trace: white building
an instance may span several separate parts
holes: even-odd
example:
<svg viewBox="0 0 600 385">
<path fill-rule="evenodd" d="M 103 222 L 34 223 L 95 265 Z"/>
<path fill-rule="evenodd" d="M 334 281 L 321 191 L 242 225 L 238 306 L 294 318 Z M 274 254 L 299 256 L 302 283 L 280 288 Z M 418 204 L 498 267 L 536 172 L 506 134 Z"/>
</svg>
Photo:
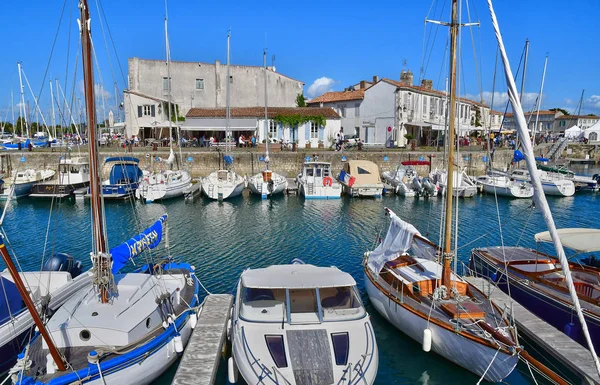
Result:
<svg viewBox="0 0 600 385">
<path fill-rule="evenodd" d="M 557 130 L 555 120 L 563 115 L 563 113 L 557 110 L 540 110 L 538 115 L 537 111 L 530 111 L 524 113 L 526 121 L 528 122 L 528 130 L 532 133 L 535 127 L 535 133 L 545 133 Z M 514 113 L 507 113 L 503 125 L 503 130 L 513 131 L 517 129 L 514 120 Z M 536 124 L 536 116 L 537 118 L 537 127 Z"/>
<path fill-rule="evenodd" d="M 341 116 L 341 125 L 345 135 L 358 135 L 359 133 L 361 122 L 360 118 L 361 114 L 361 104 L 363 101 L 365 93 L 364 89 L 355 90 L 351 89 L 339 92 L 328 92 L 307 102 L 308 107 L 332 108 Z"/>
<path fill-rule="evenodd" d="M 336 135 L 341 128 L 341 117 L 331 108 L 307 107 L 268 107 L 269 122 L 268 127 L 269 137 L 290 142 L 296 142 L 299 148 L 305 148 L 309 143 L 311 148 L 318 148 L 320 143 L 325 149 L 334 144 Z M 226 112 L 225 108 L 193 108 L 188 111 L 185 121 L 180 128 L 188 138 L 214 137 L 219 141 L 224 140 L 226 123 L 225 116 Z M 230 108 L 230 128 L 233 132 L 233 136 L 237 139 L 241 135 L 248 137 L 257 134 L 258 144 L 266 140 L 264 107 Z M 292 127 L 279 121 L 278 117 L 292 117 L 303 122 Z M 320 125 L 315 121 L 310 119 L 317 117 L 324 120 L 325 125 Z"/>
<path fill-rule="evenodd" d="M 591 127 L 599 121 L 600 117 L 593 115 L 561 115 L 555 119 L 555 123 L 554 127 L 556 131 L 564 132 L 565 130 L 574 126 L 578 126 L 580 129 L 585 130 Z"/>
<path fill-rule="evenodd" d="M 130 138 L 135 135 L 142 139 L 147 138 L 161 138 L 163 135 L 160 128 L 168 127 L 168 102 L 166 99 L 158 98 L 136 92 L 124 90 L 124 105 L 130 107 L 125 109 L 125 120 L 126 136 Z M 171 114 L 175 117 L 175 112 Z M 165 133 L 166 137 L 168 137 L 168 133 Z"/>
</svg>

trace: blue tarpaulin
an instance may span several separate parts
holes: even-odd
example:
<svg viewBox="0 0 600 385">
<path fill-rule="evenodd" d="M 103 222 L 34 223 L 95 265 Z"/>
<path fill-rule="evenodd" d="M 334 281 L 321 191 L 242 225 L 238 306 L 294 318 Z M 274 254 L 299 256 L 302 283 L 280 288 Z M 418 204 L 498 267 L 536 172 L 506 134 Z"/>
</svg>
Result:
<svg viewBox="0 0 600 385">
<path fill-rule="evenodd" d="M 515 150 L 514 153 L 513 157 L 513 161 L 516 163 L 520 161 L 525 159 L 524 154 L 519 150 Z"/>
<path fill-rule="evenodd" d="M 110 250 L 113 260 L 112 272 L 117 273 L 129 260 L 133 259 L 142 253 L 145 249 L 152 249 L 159 245 L 162 239 L 163 227 L 163 222 L 167 220 L 167 215 L 165 214 L 156 221 L 153 225 L 134 237 L 119 245 Z"/>
<path fill-rule="evenodd" d="M 539 162 L 548 162 L 549 160 L 548 158 L 540 157 L 535 157 L 535 160 Z"/>
</svg>

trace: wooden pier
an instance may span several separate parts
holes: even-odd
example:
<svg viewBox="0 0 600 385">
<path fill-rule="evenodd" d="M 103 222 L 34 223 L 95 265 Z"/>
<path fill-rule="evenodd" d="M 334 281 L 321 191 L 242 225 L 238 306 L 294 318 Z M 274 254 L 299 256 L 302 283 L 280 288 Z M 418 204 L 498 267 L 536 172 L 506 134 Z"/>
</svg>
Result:
<svg viewBox="0 0 600 385">
<path fill-rule="evenodd" d="M 213 294 L 207 296 L 200 312 L 197 325 L 193 331 L 171 385 L 211 385 L 215 383 L 218 366 L 227 331 L 227 325 L 233 301 L 233 296 L 228 294 Z"/>
<path fill-rule="evenodd" d="M 519 331 L 539 345 L 549 354 L 582 379 L 582 384 L 600 384 L 600 378 L 597 372 L 589 351 L 557 329 L 544 321 L 519 304 L 502 291 L 483 278 L 465 277 L 466 280 L 487 295 L 499 308 L 503 310 L 512 306 L 513 316 Z"/>
<path fill-rule="evenodd" d="M 285 192 L 288 195 L 298 195 L 299 193 L 299 189 L 295 178 L 287 178 L 288 185 Z"/>
</svg>

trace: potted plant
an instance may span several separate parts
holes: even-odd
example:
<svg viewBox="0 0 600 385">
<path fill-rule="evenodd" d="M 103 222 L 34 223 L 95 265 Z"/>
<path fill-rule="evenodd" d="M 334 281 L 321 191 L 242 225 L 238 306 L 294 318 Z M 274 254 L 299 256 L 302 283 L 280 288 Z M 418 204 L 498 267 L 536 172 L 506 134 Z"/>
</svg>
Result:
<svg viewBox="0 0 600 385">
<path fill-rule="evenodd" d="M 298 140 L 294 140 L 292 144 L 292 151 L 294 151 L 294 153 L 297 149 L 298 144 Z"/>
<path fill-rule="evenodd" d="M 307 140 L 305 146 L 305 148 L 309 149 L 313 148 L 311 146 L 311 144 L 310 140 Z"/>
<path fill-rule="evenodd" d="M 321 140 L 319 140 L 318 143 L 318 148 L 320 149 L 324 148 L 324 142 Z"/>
<path fill-rule="evenodd" d="M 409 134 L 404 135 L 404 136 L 410 145 L 411 150 L 413 150 L 414 151 L 416 147 L 416 143 L 415 136 L 410 134 Z"/>
</svg>

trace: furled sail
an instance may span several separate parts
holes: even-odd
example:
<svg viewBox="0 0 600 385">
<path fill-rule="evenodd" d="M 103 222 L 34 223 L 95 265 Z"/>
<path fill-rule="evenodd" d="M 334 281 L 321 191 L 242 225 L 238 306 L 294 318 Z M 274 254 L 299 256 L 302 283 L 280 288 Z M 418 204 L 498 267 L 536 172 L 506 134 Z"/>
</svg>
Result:
<svg viewBox="0 0 600 385">
<path fill-rule="evenodd" d="M 566 256 L 542 187 L 541 181 L 537 169 L 532 144 L 530 139 L 526 121 L 506 52 L 494 9 L 493 10 L 492 0 L 487 0 L 494 29 L 502 59 L 504 67 L 507 85 L 508 97 L 513 109 L 517 130 L 522 141 L 523 155 L 531 178 L 531 182 L 534 188 L 534 192 L 533 199 L 536 206 L 540 211 L 546 224 L 553 243 L 565 277 L 567 287 L 581 325 L 598 373 L 600 374 L 600 363 L 594 349 L 589 332 L 573 282 L 569 266 L 569 262 Z"/>
<path fill-rule="evenodd" d="M 167 218 L 166 214 L 161 217 L 151 226 L 141 233 L 121 244 L 111 249 L 110 252 L 112 254 L 113 262 L 112 270 L 113 274 L 117 273 L 128 261 L 135 258 L 147 249 L 152 249 L 159 245 L 162 239 L 163 229 L 163 224 Z"/>
<path fill-rule="evenodd" d="M 385 209 L 390 214 L 391 222 L 387 233 L 384 239 L 375 250 L 372 251 L 369 257 L 369 265 L 374 272 L 379 273 L 383 267 L 387 262 L 397 258 L 399 254 L 404 254 L 411 248 L 413 241 L 413 237 L 420 234 L 418 230 L 412 225 L 404 221 L 389 209 Z"/>
</svg>

